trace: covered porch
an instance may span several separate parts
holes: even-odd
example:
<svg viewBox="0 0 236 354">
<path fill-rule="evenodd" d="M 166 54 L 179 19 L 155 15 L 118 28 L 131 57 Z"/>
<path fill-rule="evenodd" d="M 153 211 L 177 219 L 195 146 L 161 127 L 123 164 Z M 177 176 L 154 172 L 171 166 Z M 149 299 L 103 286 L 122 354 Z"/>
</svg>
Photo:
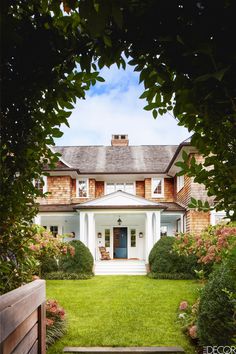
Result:
<svg viewBox="0 0 236 354">
<path fill-rule="evenodd" d="M 109 252 L 110 260 L 142 260 L 147 262 L 150 251 L 154 244 L 160 237 L 160 224 L 161 210 L 156 210 L 118 209 L 104 210 L 94 210 L 80 211 L 80 239 L 90 250 L 95 260 L 98 261 L 101 259 L 100 247 L 105 247 L 107 252 Z"/>
</svg>

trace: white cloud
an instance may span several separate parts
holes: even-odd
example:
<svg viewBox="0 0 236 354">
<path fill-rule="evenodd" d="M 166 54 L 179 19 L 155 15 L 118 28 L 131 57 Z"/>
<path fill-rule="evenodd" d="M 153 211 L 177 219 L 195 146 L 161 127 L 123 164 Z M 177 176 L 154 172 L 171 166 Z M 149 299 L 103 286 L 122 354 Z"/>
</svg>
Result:
<svg viewBox="0 0 236 354">
<path fill-rule="evenodd" d="M 129 134 L 130 145 L 167 144 L 177 144 L 189 137 L 190 133 L 184 128 L 177 125 L 177 122 L 171 115 L 167 114 L 154 120 L 151 113 L 143 110 L 143 107 L 146 103 L 138 98 L 143 91 L 143 87 L 138 84 L 137 74 L 132 72 L 132 70 L 129 66 L 127 71 L 115 69 L 114 65 L 111 69 L 105 69 L 100 73 L 107 81 L 102 84 L 100 83 L 87 94 L 87 98 L 78 102 L 69 120 L 70 128 L 63 126 L 61 130 L 65 133 L 63 137 L 55 140 L 57 145 L 110 145 L 111 134 Z"/>
</svg>

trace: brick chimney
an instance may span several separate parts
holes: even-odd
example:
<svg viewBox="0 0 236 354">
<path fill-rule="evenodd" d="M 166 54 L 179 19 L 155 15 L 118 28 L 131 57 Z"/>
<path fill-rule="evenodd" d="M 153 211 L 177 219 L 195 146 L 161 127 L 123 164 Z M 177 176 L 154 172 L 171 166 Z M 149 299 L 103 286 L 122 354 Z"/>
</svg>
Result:
<svg viewBox="0 0 236 354">
<path fill-rule="evenodd" d="M 112 135 L 111 145 L 114 146 L 128 146 L 129 144 L 128 135 L 124 134 L 114 134 L 116 135 Z"/>
</svg>

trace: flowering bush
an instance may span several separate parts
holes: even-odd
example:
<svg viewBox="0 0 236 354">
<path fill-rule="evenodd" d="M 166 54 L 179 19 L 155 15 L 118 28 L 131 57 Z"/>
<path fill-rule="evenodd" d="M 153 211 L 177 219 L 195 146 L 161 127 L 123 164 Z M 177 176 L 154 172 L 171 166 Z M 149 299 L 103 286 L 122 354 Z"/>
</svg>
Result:
<svg viewBox="0 0 236 354">
<path fill-rule="evenodd" d="M 198 338 L 197 325 L 197 321 L 199 305 L 199 298 L 196 303 L 191 306 L 192 305 L 189 305 L 187 301 L 182 301 L 179 306 L 178 319 L 178 320 L 181 324 L 182 329 L 185 334 L 189 336 L 192 340 L 197 340 Z"/>
<path fill-rule="evenodd" d="M 31 244 L 29 246 L 30 250 L 33 251 L 35 257 L 39 263 L 39 274 L 44 273 L 48 271 L 52 271 L 57 270 L 57 264 L 56 260 L 61 257 L 60 256 L 68 254 L 73 257 L 75 253 L 75 248 L 68 243 L 63 242 L 63 238 L 57 237 L 56 239 L 50 232 L 39 226 L 35 226 L 35 233 L 32 240 Z"/>
<path fill-rule="evenodd" d="M 219 263 L 223 258 L 227 256 L 228 252 L 236 246 L 236 228 L 235 223 L 231 223 L 227 225 L 210 226 L 206 229 L 199 235 L 187 234 L 181 234 L 176 237 L 176 242 L 174 246 L 176 252 L 182 255 L 196 255 L 199 263 L 208 264 Z"/>
<path fill-rule="evenodd" d="M 35 232 L 35 228 L 25 224 L 23 225 L 16 222 L 13 226 L 8 228 L 8 234 L 6 237 L 1 235 L 0 240 L 0 294 L 3 294 L 12 290 L 32 280 L 32 276 L 38 268 L 39 264 L 38 260 L 35 259 L 33 251 L 29 247 L 32 242 Z"/>
<path fill-rule="evenodd" d="M 63 308 L 59 307 L 58 302 L 55 300 L 47 300 L 46 305 L 46 342 L 47 348 L 51 345 L 59 338 L 65 334 L 66 326 L 65 316 L 65 312 Z"/>
</svg>

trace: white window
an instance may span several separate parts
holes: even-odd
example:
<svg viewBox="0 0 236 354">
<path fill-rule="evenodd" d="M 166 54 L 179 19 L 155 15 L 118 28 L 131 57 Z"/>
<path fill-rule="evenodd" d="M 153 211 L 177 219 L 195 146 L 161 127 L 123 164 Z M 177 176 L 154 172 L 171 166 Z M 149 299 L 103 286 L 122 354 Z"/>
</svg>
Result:
<svg viewBox="0 0 236 354">
<path fill-rule="evenodd" d="M 180 176 L 177 176 L 177 192 L 179 192 L 184 186 L 184 175 Z"/>
<path fill-rule="evenodd" d="M 125 192 L 129 193 L 130 194 L 135 194 L 135 192 L 134 183 L 126 183 L 125 186 Z"/>
<path fill-rule="evenodd" d="M 116 183 L 116 191 L 125 191 L 125 184 L 123 183 Z"/>
<path fill-rule="evenodd" d="M 106 194 L 108 194 L 112 193 L 116 191 L 124 191 L 131 194 L 135 194 L 135 186 L 133 182 L 128 182 L 126 183 L 106 183 Z"/>
<path fill-rule="evenodd" d="M 210 214 L 211 216 L 211 225 L 218 225 L 216 224 L 227 222 L 231 220 L 228 218 L 226 218 L 226 213 L 223 211 L 218 211 L 212 210 Z"/>
<path fill-rule="evenodd" d="M 50 226 L 50 232 L 54 235 L 52 236 L 57 237 L 58 233 L 58 226 Z"/>
<path fill-rule="evenodd" d="M 80 198 L 87 198 L 88 196 L 88 179 L 77 179 L 77 196 Z"/>
<path fill-rule="evenodd" d="M 34 185 L 40 192 L 45 193 L 47 192 L 47 176 L 41 176 L 43 177 L 34 180 Z"/>
<path fill-rule="evenodd" d="M 162 178 L 152 178 L 152 197 L 156 198 L 157 197 L 163 197 L 164 195 L 164 179 Z"/>
<path fill-rule="evenodd" d="M 115 192 L 115 184 L 113 183 L 107 183 L 106 186 L 106 194 L 109 194 Z"/>
</svg>

